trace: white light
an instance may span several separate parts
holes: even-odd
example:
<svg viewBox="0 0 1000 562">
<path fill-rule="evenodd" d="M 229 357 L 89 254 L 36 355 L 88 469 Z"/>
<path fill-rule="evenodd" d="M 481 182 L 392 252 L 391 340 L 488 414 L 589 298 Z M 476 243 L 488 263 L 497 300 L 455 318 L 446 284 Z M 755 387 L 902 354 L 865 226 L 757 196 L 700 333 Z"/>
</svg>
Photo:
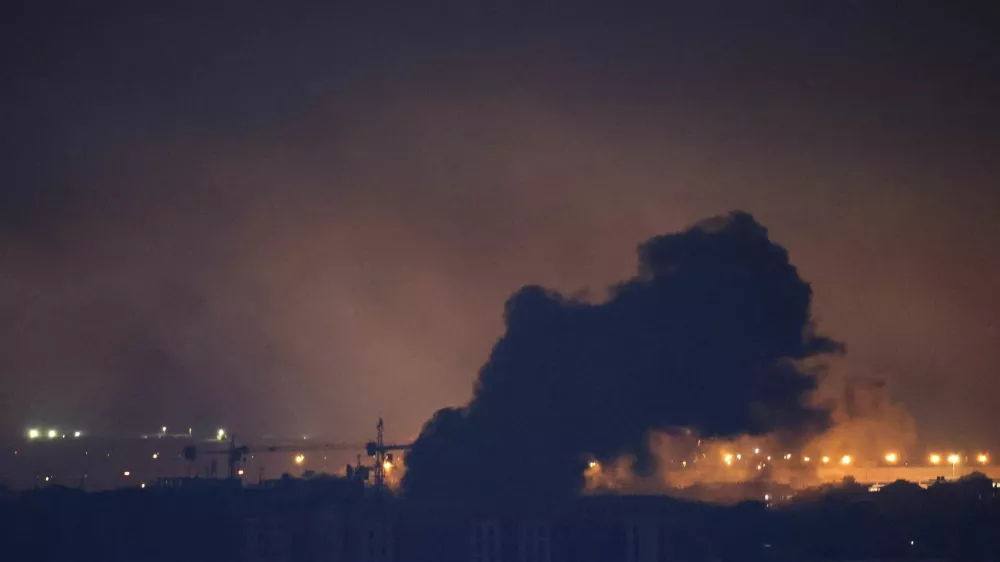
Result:
<svg viewBox="0 0 1000 562">
<path fill-rule="evenodd" d="M 129 477 L 130 475 L 130 471 L 124 471 L 123 474 L 125 477 Z"/>
<path fill-rule="evenodd" d="M 737 460 L 742 460 L 742 456 L 741 454 L 737 454 L 736 457 Z"/>
<path fill-rule="evenodd" d="M 237 473 L 239 476 L 243 476 L 244 474 L 244 469 L 239 469 Z"/>
<path fill-rule="evenodd" d="M 217 438 L 218 440 L 222 440 L 225 436 L 226 433 L 225 430 L 221 428 L 217 430 Z"/>
<path fill-rule="evenodd" d="M 46 476 L 44 480 L 47 482 L 50 481 L 50 477 L 48 476 Z"/>
<path fill-rule="evenodd" d="M 146 486 L 145 482 L 144 484 L 143 482 L 140 486 L 141 488 L 145 488 Z"/>
<path fill-rule="evenodd" d="M 39 430 L 35 428 L 32 428 L 27 430 L 27 435 L 29 439 L 36 439 L 40 437 L 40 430 Z"/>
<path fill-rule="evenodd" d="M 167 432 L 167 428 L 166 426 L 162 426 L 161 428 L 161 432 L 165 434 Z"/>
<path fill-rule="evenodd" d="M 55 429 L 49 429 L 47 433 L 47 437 L 51 439 L 53 439 L 57 437 L 58 433 Z"/>
<path fill-rule="evenodd" d="M 769 501 L 771 497 L 770 494 L 765 494 L 764 496 L 764 500 L 767 501 Z"/>
<path fill-rule="evenodd" d="M 760 452 L 759 448 L 755 448 L 754 450 L 754 454 L 759 454 Z"/>
<path fill-rule="evenodd" d="M 82 433 L 81 431 L 75 431 L 73 435 L 75 439 L 81 437 Z"/>
<path fill-rule="evenodd" d="M 157 452 L 152 454 L 152 459 L 158 459 L 159 455 L 159 453 Z"/>
</svg>

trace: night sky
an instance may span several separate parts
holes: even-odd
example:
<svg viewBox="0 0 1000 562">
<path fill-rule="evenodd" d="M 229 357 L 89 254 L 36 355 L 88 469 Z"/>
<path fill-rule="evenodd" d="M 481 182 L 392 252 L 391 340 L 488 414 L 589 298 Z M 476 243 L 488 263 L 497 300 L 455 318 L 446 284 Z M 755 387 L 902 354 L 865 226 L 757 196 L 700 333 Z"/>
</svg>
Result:
<svg viewBox="0 0 1000 562">
<path fill-rule="evenodd" d="M 822 332 L 847 344 L 833 370 L 886 377 L 894 396 L 912 411 L 927 446 L 1000 448 L 1000 298 L 1000 15 L 996 7 L 956 2 L 696 3 L 700 8 L 651 8 L 640 4 L 555 1 L 523 10 L 504 2 L 405 2 L 307 12 L 262 2 L 25 3 L 3 7 L 0 198 L 0 434 L 18 434 L 30 423 L 137 433 L 168 426 L 356 441 L 370 436 L 380 414 L 392 439 L 411 440 L 435 409 L 464 403 L 503 326 L 504 301 L 521 287 L 533 283 L 600 302 L 608 285 L 634 275 L 637 244 L 738 208 L 754 214 L 813 288 L 813 313 Z"/>
</svg>

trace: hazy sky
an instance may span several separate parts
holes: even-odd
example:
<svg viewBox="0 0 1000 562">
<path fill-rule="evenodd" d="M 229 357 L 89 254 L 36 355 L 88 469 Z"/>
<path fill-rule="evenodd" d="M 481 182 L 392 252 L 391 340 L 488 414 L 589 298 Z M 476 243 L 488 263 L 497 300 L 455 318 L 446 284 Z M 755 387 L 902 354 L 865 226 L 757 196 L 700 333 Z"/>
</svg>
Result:
<svg viewBox="0 0 1000 562">
<path fill-rule="evenodd" d="M 556 2 L 518 12 L 503 2 L 445 2 L 307 13 L 229 3 L 74 3 L 71 8 L 27 1 L 3 13 L 0 210 L 0 425 L 11 434 L 32 423 L 141 432 L 168 425 L 291 435 L 309 433 L 352 442 L 370 436 L 377 416 L 385 416 L 391 438 L 411 439 L 434 409 L 467 401 L 475 375 L 502 329 L 503 302 L 529 282 L 600 299 L 606 285 L 632 275 L 638 242 L 736 208 L 752 212 L 813 286 L 815 315 L 823 332 L 847 343 L 844 369 L 886 376 L 930 443 L 999 447 L 1000 303 L 1000 41 L 996 8 L 948 3 L 843 1 L 822 3 L 699 3 L 700 9 L 650 8 L 607 2 Z"/>
</svg>

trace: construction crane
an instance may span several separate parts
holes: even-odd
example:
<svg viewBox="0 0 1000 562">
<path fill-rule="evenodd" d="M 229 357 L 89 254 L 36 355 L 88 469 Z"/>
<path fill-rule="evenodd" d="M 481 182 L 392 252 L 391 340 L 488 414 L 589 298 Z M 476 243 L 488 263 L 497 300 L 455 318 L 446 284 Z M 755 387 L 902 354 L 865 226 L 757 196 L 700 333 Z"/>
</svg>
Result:
<svg viewBox="0 0 1000 562">
<path fill-rule="evenodd" d="M 384 426 L 383 419 L 379 418 L 377 425 L 377 441 L 366 443 L 366 451 L 369 457 L 374 457 L 374 467 L 375 485 L 376 493 L 380 495 L 384 488 L 386 468 L 391 465 L 393 459 L 390 451 L 403 451 L 408 450 L 413 446 L 410 444 L 395 444 L 385 445 L 383 438 L 383 432 Z"/>
<path fill-rule="evenodd" d="M 303 452 L 308 451 L 335 450 L 363 450 L 363 446 L 359 444 L 310 444 L 254 446 L 242 445 L 238 447 L 235 443 L 235 436 L 232 435 L 228 449 L 201 449 L 194 445 L 189 445 L 183 448 L 183 457 L 191 462 L 201 455 L 225 455 L 227 459 L 229 477 L 233 479 L 237 474 L 238 466 L 246 462 L 246 456 L 251 453 Z"/>
<path fill-rule="evenodd" d="M 328 443 L 272 445 L 260 446 L 236 445 L 235 436 L 230 436 L 229 446 L 225 449 L 200 449 L 194 445 L 184 446 L 183 455 L 186 460 L 193 461 L 200 455 L 226 455 L 230 479 L 236 477 L 239 465 L 246 462 L 246 456 L 251 453 L 266 453 L 344 450 L 366 451 L 367 455 L 374 458 L 374 467 L 362 466 L 359 458 L 358 467 L 349 471 L 352 475 L 358 475 L 359 479 L 366 480 L 368 471 L 374 472 L 376 492 L 381 495 L 385 485 L 385 468 L 393 462 L 392 451 L 405 451 L 411 448 L 411 444 L 385 444 L 383 438 L 384 423 L 380 417 L 377 426 L 377 439 L 364 444 L 334 444 Z"/>
</svg>

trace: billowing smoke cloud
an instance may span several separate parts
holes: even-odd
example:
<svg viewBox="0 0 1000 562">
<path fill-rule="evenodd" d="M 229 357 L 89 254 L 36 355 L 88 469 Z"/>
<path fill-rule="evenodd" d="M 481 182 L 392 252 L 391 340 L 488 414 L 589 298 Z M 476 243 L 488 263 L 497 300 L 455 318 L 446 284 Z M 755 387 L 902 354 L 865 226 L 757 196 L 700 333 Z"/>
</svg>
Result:
<svg viewBox="0 0 1000 562">
<path fill-rule="evenodd" d="M 488 495 L 540 497 L 571 494 L 581 489 L 589 459 L 608 461 L 630 454 L 639 473 L 655 470 L 655 458 L 647 448 L 647 435 L 656 429 L 687 428 L 706 438 L 769 434 L 785 446 L 799 445 L 829 425 L 829 412 L 810 399 L 817 385 L 816 375 L 800 368 L 801 361 L 841 350 L 839 344 L 814 333 L 810 312 L 811 289 L 790 264 L 786 250 L 770 241 L 766 230 L 748 214 L 740 212 L 708 220 L 684 232 L 653 238 L 640 246 L 637 276 L 613 287 L 608 301 L 594 305 L 533 286 L 521 289 L 508 300 L 505 310 L 506 330 L 480 372 L 472 400 L 466 407 L 442 409 L 428 422 L 408 457 L 404 488 L 410 496 Z"/>
</svg>

